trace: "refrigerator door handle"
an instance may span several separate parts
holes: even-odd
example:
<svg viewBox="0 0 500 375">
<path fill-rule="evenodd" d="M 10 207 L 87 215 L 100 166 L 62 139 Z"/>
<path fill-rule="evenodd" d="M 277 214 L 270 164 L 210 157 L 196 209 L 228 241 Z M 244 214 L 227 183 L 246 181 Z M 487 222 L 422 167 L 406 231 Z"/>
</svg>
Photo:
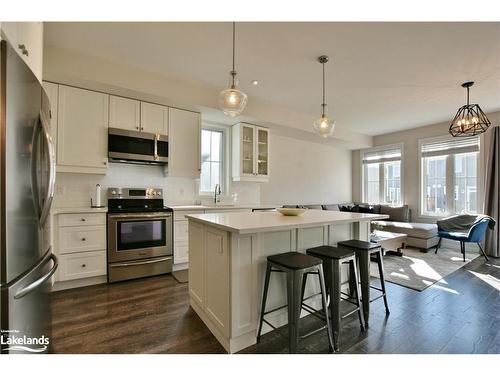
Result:
<svg viewBox="0 0 500 375">
<path fill-rule="evenodd" d="M 44 203 L 40 213 L 40 227 L 43 226 L 49 214 L 53 199 L 54 195 L 55 188 L 56 172 L 56 164 L 54 148 L 52 138 L 49 131 L 48 122 L 44 113 L 40 111 L 40 122 L 43 133 L 43 138 L 47 149 L 49 160 L 49 176 L 46 196 L 44 198 Z"/>
<path fill-rule="evenodd" d="M 39 120 L 33 130 L 32 140 L 31 161 L 31 184 L 32 192 L 36 214 L 40 220 L 41 211 L 40 202 L 39 188 L 38 173 L 37 174 L 39 152 L 38 147 L 39 138 L 41 129 L 41 124 Z"/>
<path fill-rule="evenodd" d="M 18 291 L 14 296 L 14 299 L 19 299 L 25 296 L 33 291 L 40 286 L 45 282 L 50 279 L 55 272 L 58 266 L 58 261 L 57 257 L 53 254 L 50 254 L 50 255 L 47 260 L 51 260 L 53 261 L 53 265 L 49 272 L 43 276 L 27 286 Z"/>
</svg>

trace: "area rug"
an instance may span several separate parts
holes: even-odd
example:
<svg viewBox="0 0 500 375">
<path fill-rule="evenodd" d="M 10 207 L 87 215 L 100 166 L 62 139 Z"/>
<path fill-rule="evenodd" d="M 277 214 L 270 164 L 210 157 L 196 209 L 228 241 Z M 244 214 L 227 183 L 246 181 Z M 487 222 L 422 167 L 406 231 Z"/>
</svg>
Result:
<svg viewBox="0 0 500 375">
<path fill-rule="evenodd" d="M 173 270 L 172 275 L 177 282 L 180 283 L 187 283 L 188 281 L 188 270 L 180 270 L 178 271 L 174 271 Z"/>
<path fill-rule="evenodd" d="M 410 248 L 406 248 L 402 257 L 397 256 L 385 255 L 384 260 L 385 277 L 386 281 L 419 291 L 423 291 L 430 286 L 436 283 L 443 283 L 442 279 L 465 265 L 480 255 L 471 250 L 466 251 L 466 261 L 464 262 L 459 249 L 444 247 L 439 249 L 438 254 L 434 254 L 433 248 L 426 253 L 422 253 L 418 249 Z M 375 262 L 371 262 L 371 276 L 378 277 L 378 269 Z"/>
</svg>

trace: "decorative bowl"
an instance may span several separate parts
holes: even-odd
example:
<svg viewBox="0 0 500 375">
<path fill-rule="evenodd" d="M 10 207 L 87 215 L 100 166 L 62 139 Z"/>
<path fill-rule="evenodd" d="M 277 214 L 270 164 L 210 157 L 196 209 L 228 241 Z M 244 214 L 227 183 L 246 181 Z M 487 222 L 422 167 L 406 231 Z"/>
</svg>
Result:
<svg viewBox="0 0 500 375">
<path fill-rule="evenodd" d="M 277 211 L 283 215 L 288 216 L 296 216 L 300 215 L 306 211 L 308 209 L 304 208 L 277 208 Z"/>
</svg>

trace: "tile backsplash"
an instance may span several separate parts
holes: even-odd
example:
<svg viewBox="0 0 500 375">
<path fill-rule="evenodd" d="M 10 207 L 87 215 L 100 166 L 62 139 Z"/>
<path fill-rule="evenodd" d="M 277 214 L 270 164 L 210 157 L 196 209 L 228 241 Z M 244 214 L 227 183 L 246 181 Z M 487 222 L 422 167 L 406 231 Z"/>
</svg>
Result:
<svg viewBox="0 0 500 375">
<path fill-rule="evenodd" d="M 95 199 L 95 184 L 101 184 L 101 203 L 106 205 L 108 187 L 155 187 L 164 189 L 164 198 L 167 205 L 182 204 L 193 204 L 197 201 L 210 201 L 210 196 L 198 196 L 198 180 L 189 178 L 165 177 L 163 168 L 154 166 L 110 163 L 106 175 L 63 173 L 57 173 L 54 203 L 54 207 L 85 207 L 90 206 L 90 198 Z M 249 183 L 230 183 L 229 190 L 225 199 L 231 201 L 233 194 L 237 197 L 237 204 L 260 204 L 260 189 L 259 184 Z"/>
</svg>

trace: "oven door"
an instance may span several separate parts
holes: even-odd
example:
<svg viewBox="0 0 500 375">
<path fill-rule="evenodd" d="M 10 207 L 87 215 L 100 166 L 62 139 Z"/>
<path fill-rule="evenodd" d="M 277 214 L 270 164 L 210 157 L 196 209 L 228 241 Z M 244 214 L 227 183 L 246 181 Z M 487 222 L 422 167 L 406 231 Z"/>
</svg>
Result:
<svg viewBox="0 0 500 375">
<path fill-rule="evenodd" d="M 108 214 L 108 262 L 116 262 L 163 256 L 168 255 L 172 255 L 172 213 L 136 213 L 132 214 Z"/>
</svg>

